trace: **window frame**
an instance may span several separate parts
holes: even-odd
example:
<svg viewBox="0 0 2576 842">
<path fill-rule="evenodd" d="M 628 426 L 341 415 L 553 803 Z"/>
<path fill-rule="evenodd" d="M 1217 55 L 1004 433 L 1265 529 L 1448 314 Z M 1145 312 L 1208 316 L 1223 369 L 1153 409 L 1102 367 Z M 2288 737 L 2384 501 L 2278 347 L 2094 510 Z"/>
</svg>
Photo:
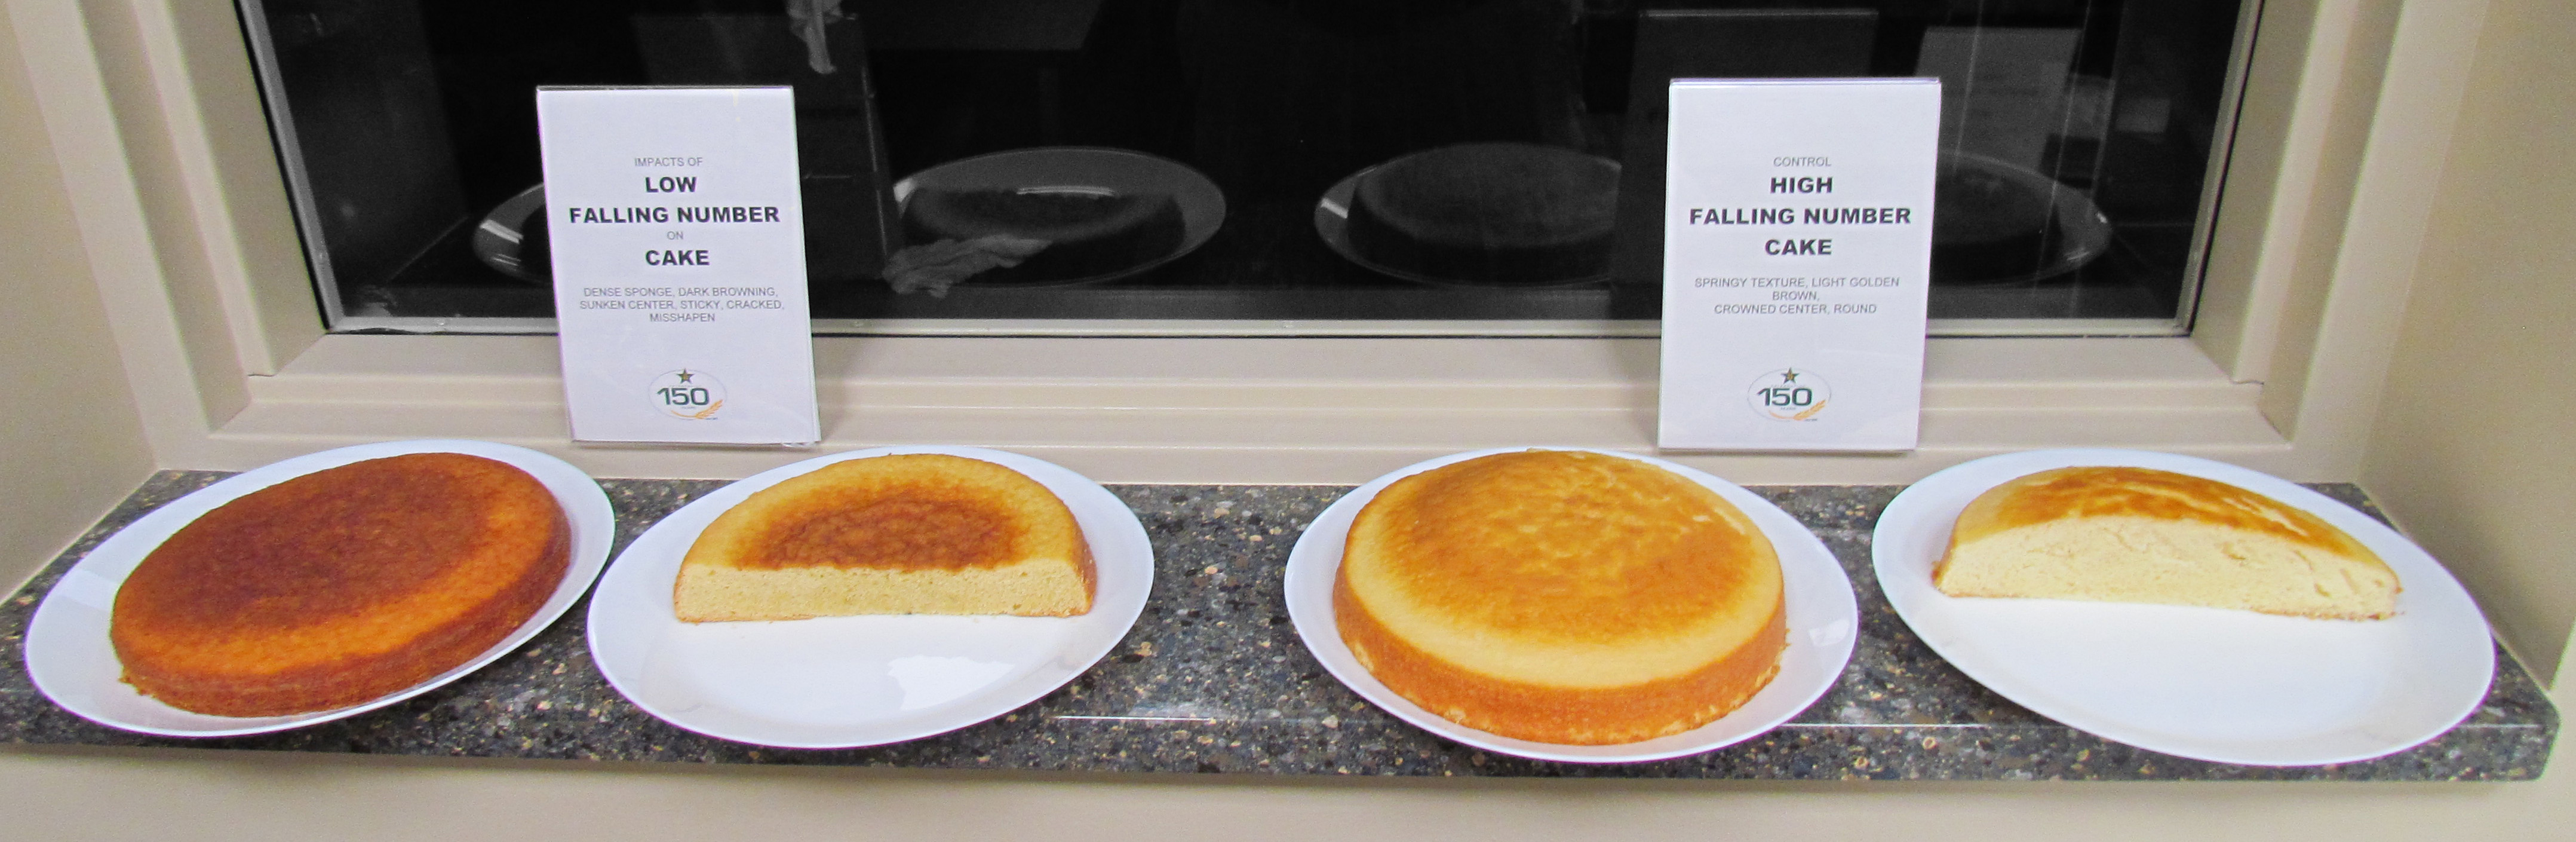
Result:
<svg viewBox="0 0 2576 842">
<path fill-rule="evenodd" d="M 2479 21 L 2396 3 L 2249 2 L 2239 36 L 2254 39 L 2190 338 L 1937 338 L 1930 341 L 1923 448 L 1903 455 L 1679 454 L 1681 460 L 1745 482 L 1902 482 L 1982 454 L 2049 446 L 2140 446 L 2225 459 L 2309 481 L 2353 479 L 2424 230 L 2418 190 L 2438 178 Z M 325 335 L 235 11 L 217 4 L 135 0 L 82 5 L 12 2 L 9 6 L 74 203 L 76 220 L 159 467 L 240 469 L 326 446 L 397 437 L 478 437 L 534 446 L 606 476 L 740 476 L 807 455 L 804 450 L 585 446 L 568 442 L 550 337 Z M 822 337 L 815 343 L 829 449 L 918 441 L 965 442 L 1026 450 L 1113 482 L 1351 482 L 1441 451 L 1520 444 L 1652 449 L 1655 376 L 1651 339 L 885 337 Z"/>
</svg>

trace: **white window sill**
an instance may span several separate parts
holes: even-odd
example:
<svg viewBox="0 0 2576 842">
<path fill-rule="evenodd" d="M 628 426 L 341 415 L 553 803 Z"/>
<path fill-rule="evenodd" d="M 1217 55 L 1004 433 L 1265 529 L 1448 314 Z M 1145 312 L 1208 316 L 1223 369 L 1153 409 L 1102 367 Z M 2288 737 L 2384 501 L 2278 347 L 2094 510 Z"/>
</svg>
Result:
<svg viewBox="0 0 2576 842">
<path fill-rule="evenodd" d="M 901 443 L 974 444 L 1031 453 L 1108 482 L 1225 483 L 1356 483 L 1418 459 L 1465 449 L 1523 445 L 1566 445 L 1652 451 L 1658 362 L 1652 339 L 1154 339 L 827 337 L 815 342 L 825 441 L 817 450 L 577 445 L 569 442 L 552 336 L 325 336 L 275 376 L 252 378 L 250 406 L 216 430 L 185 467 L 241 469 L 324 447 L 392 438 L 455 437 L 502 441 L 555 453 L 600 476 L 735 478 L 819 452 Z M 1921 449 L 1901 455 L 1665 454 L 1744 483 L 1903 483 L 1968 458 L 2039 447 L 2139 447 L 2208 456 L 2301 478 L 2301 459 L 2255 408 L 2259 385 L 2233 383 L 2187 339 L 1931 339 Z"/>
</svg>

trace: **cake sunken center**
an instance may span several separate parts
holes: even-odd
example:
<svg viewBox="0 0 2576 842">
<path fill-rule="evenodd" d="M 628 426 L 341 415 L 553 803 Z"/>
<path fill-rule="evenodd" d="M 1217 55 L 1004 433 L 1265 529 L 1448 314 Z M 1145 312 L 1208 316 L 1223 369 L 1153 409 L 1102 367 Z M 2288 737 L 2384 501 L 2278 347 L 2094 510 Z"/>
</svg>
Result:
<svg viewBox="0 0 2576 842">
<path fill-rule="evenodd" d="M 202 559 L 189 577 L 137 577 L 135 598 L 181 624 L 209 629 L 257 630 L 305 627 L 320 619 L 362 613 L 408 597 L 474 553 L 484 540 L 487 499 L 476 487 L 424 460 L 396 456 L 386 465 L 353 465 L 310 474 L 228 503 L 172 538 L 163 548 Z"/>
<path fill-rule="evenodd" d="M 816 500 L 797 516 L 782 519 L 751 543 L 760 549 L 740 560 L 741 567 L 760 569 L 818 567 L 914 570 L 953 570 L 996 567 L 1016 560 L 1014 523 L 1007 513 L 960 487 L 923 484 L 890 489 L 872 495 Z"/>
</svg>

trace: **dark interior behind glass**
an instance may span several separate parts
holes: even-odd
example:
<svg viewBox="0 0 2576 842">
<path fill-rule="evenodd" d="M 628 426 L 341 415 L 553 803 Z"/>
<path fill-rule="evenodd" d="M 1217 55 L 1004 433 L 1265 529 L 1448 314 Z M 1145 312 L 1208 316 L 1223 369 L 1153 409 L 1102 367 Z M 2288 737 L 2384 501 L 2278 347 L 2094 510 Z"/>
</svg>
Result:
<svg viewBox="0 0 2576 842">
<path fill-rule="evenodd" d="M 2024 265 L 1964 269 L 1936 248 L 1934 318 L 2176 320 L 2197 277 L 2194 246 L 2213 144 L 2223 143 L 2238 0 L 1882 0 L 1877 3 L 1551 0 L 241 0 L 308 246 L 335 328 L 439 329 L 441 319 L 541 320 L 553 315 L 544 262 L 533 88 L 551 85 L 785 84 L 795 88 L 816 319 L 1653 320 L 1659 301 L 1664 84 L 1675 77 L 1938 76 L 1945 81 L 1944 164 L 2035 187 L 2050 202 L 2048 235 Z M 1221 195 L 1222 223 L 1187 247 L 1114 272 L 1073 279 L 990 272 L 898 293 L 887 259 L 926 237 L 906 230 L 898 186 L 1004 160 L 1051 162 L 1058 146 L 1126 150 L 1159 177 L 1202 179 Z M 1533 279 L 1435 277 L 1366 267 L 1320 233 L 1359 173 L 1411 154 L 1467 143 L 1509 143 L 1619 162 L 1614 233 L 1600 272 Z"/>
</svg>

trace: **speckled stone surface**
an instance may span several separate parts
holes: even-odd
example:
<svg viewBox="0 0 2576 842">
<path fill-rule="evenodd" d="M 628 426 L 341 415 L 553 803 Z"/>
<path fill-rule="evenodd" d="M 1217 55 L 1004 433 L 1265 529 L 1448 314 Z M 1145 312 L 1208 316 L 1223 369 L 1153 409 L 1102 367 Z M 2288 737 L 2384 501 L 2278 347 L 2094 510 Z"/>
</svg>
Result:
<svg viewBox="0 0 2576 842">
<path fill-rule="evenodd" d="M 664 724 L 625 700 L 596 673 L 581 633 L 586 601 L 516 653 L 455 683 L 386 709 L 303 729 L 253 737 L 189 740 L 131 734 L 90 723 L 50 704 L 31 685 L 20 648 L 27 621 L 52 583 L 97 542 L 143 513 L 225 476 L 208 472 L 165 472 L 155 477 L 0 609 L 0 742 L 525 758 L 1130 772 L 1785 779 L 2112 780 L 2156 779 L 2527 780 L 2542 773 L 2559 717 L 2528 672 L 2499 649 L 2497 678 L 2481 708 L 2462 725 L 2425 746 L 2369 762 L 2302 768 L 2241 767 L 2186 760 L 2111 743 L 2038 716 L 1982 688 L 1919 643 L 1878 592 L 1869 561 L 1870 531 L 1896 486 L 1755 488 L 1812 528 L 1832 549 L 1857 587 L 1864 623 L 1853 662 L 1826 696 L 1783 728 L 1726 749 L 1663 762 L 1597 766 L 1540 762 L 1492 754 L 1442 740 L 1382 713 L 1328 676 L 1299 643 L 1282 604 L 1282 569 L 1301 528 L 1347 488 L 1283 486 L 1113 486 L 1142 519 L 1156 547 L 1156 581 L 1143 616 L 1114 653 L 1069 685 L 1012 714 L 936 737 L 878 748 L 821 751 L 770 749 L 702 737 Z M 604 480 L 619 513 L 618 548 L 669 511 L 722 485 L 714 481 Z M 2320 490 L 2368 508 L 2354 487 L 2327 485 Z"/>
</svg>

